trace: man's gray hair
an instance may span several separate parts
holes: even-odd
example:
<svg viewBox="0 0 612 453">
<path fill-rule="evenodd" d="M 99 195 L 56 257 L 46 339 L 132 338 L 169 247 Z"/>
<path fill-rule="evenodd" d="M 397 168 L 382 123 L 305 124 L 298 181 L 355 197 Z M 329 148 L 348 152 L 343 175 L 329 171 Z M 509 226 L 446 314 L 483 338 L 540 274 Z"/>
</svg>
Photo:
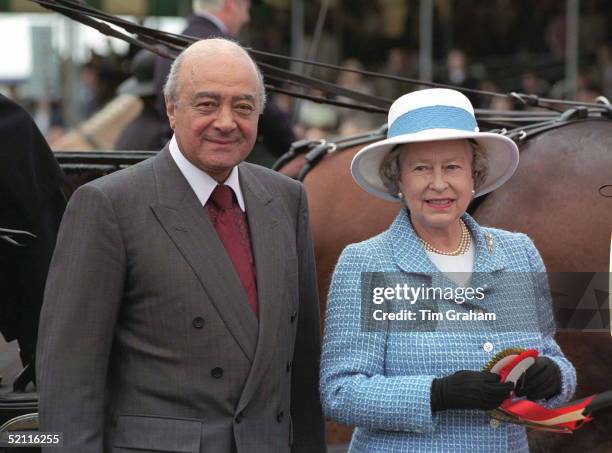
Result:
<svg viewBox="0 0 612 453">
<path fill-rule="evenodd" d="M 179 84 L 179 74 L 187 49 L 184 49 L 172 63 L 170 69 L 169 73 L 163 88 L 164 97 L 169 100 L 175 107 L 178 103 L 180 87 Z M 240 48 L 252 63 L 258 78 L 258 99 L 260 112 L 263 112 L 267 99 L 263 76 L 259 67 L 244 47 L 234 41 L 226 40 Z M 218 40 L 223 40 L 223 38 L 212 38 Z"/>
<path fill-rule="evenodd" d="M 193 12 L 197 14 L 200 13 L 211 13 L 217 11 L 222 8 L 225 0 L 192 0 L 192 6 Z"/>
<path fill-rule="evenodd" d="M 381 163 L 379 170 L 379 174 L 383 183 L 390 194 L 395 197 L 398 197 L 399 187 L 399 181 L 401 174 L 401 162 L 402 156 L 407 150 L 406 146 L 397 145 L 390 152 L 386 154 Z M 477 192 L 487 178 L 488 172 L 488 162 L 486 150 L 473 139 L 468 139 L 472 156 L 471 169 L 474 182 L 474 190 Z"/>
</svg>

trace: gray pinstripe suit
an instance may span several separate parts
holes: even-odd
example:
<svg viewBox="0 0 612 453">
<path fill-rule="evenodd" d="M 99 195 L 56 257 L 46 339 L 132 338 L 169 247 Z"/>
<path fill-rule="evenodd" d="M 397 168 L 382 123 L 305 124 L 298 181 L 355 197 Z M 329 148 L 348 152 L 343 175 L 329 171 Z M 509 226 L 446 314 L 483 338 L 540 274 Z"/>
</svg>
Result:
<svg viewBox="0 0 612 453">
<path fill-rule="evenodd" d="M 83 453 L 150 451 L 201 453 L 206 452 L 312 452 L 324 450 L 323 424 L 317 388 L 319 352 L 319 317 L 313 255 L 305 194 L 299 184 L 269 170 L 246 163 L 238 165 L 246 205 L 256 265 L 260 310 L 259 322 L 250 309 L 238 277 L 208 217 L 166 148 L 150 160 L 82 186 L 72 197 L 63 220 L 48 279 L 41 319 L 37 361 L 41 431 L 63 431 L 65 447 L 48 451 Z"/>
</svg>

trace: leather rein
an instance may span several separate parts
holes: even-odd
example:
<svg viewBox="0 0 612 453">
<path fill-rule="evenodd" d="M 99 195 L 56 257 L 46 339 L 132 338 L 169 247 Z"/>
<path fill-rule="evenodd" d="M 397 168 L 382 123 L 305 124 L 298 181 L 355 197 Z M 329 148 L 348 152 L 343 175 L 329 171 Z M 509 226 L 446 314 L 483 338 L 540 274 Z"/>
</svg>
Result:
<svg viewBox="0 0 612 453">
<path fill-rule="evenodd" d="M 304 155 L 305 162 L 295 179 L 302 181 L 313 168 L 327 155 L 358 146 L 363 145 L 386 138 L 387 126 L 386 124 L 377 129 L 358 135 L 328 140 L 301 140 L 293 143 L 290 149 L 275 162 L 272 168 L 278 171 L 291 161 L 300 155 Z M 571 124 L 595 118 L 612 120 L 612 109 L 609 108 L 603 112 L 599 109 L 591 109 L 587 107 L 580 106 L 567 110 L 555 118 L 543 120 L 532 119 L 533 123 L 508 129 L 490 129 L 489 132 L 499 133 L 512 139 L 520 147 L 523 143 L 539 134 Z M 486 123 L 490 120 L 485 117 L 479 118 L 478 111 L 476 115 L 479 121 Z M 503 121 L 513 121 L 510 116 Z M 501 116 L 509 112 L 497 112 Z M 528 114 L 531 112 L 522 112 Z"/>
</svg>

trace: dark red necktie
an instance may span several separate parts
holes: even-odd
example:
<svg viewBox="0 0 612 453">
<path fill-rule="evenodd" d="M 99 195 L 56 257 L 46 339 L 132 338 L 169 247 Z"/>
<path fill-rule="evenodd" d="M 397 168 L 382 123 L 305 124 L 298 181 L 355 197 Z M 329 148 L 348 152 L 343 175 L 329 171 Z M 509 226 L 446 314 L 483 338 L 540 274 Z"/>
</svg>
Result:
<svg viewBox="0 0 612 453">
<path fill-rule="evenodd" d="M 232 189 L 226 185 L 217 185 L 213 191 L 207 204 L 209 215 L 221 241 L 238 275 L 247 296 L 248 302 L 254 312 L 258 317 L 258 302 L 255 265 L 251 245 L 249 230 L 245 215 L 235 201 Z"/>
</svg>

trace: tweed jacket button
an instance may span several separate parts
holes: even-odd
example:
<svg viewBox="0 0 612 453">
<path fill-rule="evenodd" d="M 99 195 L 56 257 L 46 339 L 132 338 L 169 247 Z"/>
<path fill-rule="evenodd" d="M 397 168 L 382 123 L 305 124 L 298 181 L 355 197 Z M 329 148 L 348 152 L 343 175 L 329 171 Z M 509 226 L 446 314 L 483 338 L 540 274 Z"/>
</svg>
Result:
<svg viewBox="0 0 612 453">
<path fill-rule="evenodd" d="M 294 311 L 291 316 L 290 321 L 291 323 L 295 323 L 294 322 L 297 317 L 297 311 Z"/>
<path fill-rule="evenodd" d="M 291 371 L 292 367 L 292 361 L 289 361 L 286 366 L 286 371 L 289 372 Z"/>
<path fill-rule="evenodd" d="M 494 345 L 490 342 L 485 342 L 482 346 L 483 350 L 488 353 L 492 352 L 494 349 Z"/>
<path fill-rule="evenodd" d="M 199 317 L 194 318 L 192 323 L 193 327 L 197 329 L 201 329 L 204 327 L 205 321 L 203 317 Z"/>
<path fill-rule="evenodd" d="M 500 425 L 500 421 L 496 419 L 491 419 L 489 423 L 492 428 L 498 428 Z"/>
<path fill-rule="evenodd" d="M 222 377 L 223 375 L 223 369 L 219 367 L 216 367 L 211 370 L 211 376 L 216 379 L 218 379 Z"/>
<path fill-rule="evenodd" d="M 277 422 L 280 423 L 283 421 L 284 417 L 284 413 L 285 412 L 281 411 L 279 413 L 278 411 L 277 418 Z"/>
<path fill-rule="evenodd" d="M 235 421 L 238 425 L 243 420 L 244 416 L 245 415 L 241 412 L 240 412 L 236 415 L 235 420 Z"/>
</svg>

